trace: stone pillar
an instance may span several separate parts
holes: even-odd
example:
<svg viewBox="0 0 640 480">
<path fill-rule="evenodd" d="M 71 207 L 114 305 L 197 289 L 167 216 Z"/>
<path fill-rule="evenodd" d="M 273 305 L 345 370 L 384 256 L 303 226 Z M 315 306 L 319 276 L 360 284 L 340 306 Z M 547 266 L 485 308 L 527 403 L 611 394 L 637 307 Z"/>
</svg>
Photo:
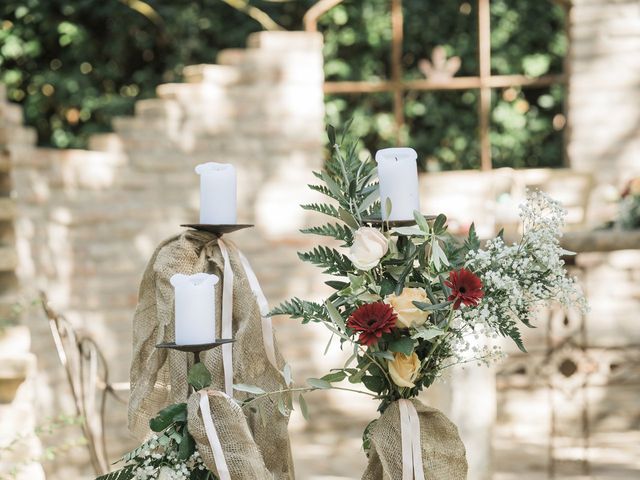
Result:
<svg viewBox="0 0 640 480">
<path fill-rule="evenodd" d="M 636 0 L 573 0 L 569 17 L 569 39 L 570 47 L 568 61 L 569 80 L 568 107 L 569 118 L 568 153 L 571 167 L 579 171 L 594 172 L 599 182 L 618 182 L 640 173 L 640 54 L 640 6 Z"/>
</svg>

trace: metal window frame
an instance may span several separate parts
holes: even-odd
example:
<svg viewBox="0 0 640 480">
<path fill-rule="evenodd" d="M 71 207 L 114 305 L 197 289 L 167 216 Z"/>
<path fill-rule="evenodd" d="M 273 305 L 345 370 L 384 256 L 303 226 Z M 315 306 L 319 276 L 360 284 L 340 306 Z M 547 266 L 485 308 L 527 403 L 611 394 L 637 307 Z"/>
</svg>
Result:
<svg viewBox="0 0 640 480">
<path fill-rule="evenodd" d="M 405 123 L 404 110 L 405 105 L 404 92 L 412 91 L 479 90 L 478 121 L 478 134 L 480 145 L 481 171 L 492 170 L 490 135 L 490 123 L 492 90 L 496 88 L 523 87 L 540 87 L 567 83 L 567 73 L 545 75 L 537 77 L 529 77 L 523 74 L 513 75 L 491 75 L 490 8 L 490 0 L 477 0 L 479 74 L 475 76 L 453 77 L 445 82 L 427 80 L 404 80 L 402 63 L 403 31 L 403 17 L 402 0 L 390 0 L 392 32 L 391 65 L 391 79 L 387 81 L 352 81 L 324 82 L 324 94 L 364 94 L 384 92 L 393 92 L 394 117 L 396 124 L 396 139 L 400 141 L 399 135 Z M 305 31 L 318 32 L 317 23 L 320 17 L 344 0 L 320 0 L 308 10 L 304 17 Z M 569 3 L 565 0 L 555 0 L 566 8 Z"/>
</svg>

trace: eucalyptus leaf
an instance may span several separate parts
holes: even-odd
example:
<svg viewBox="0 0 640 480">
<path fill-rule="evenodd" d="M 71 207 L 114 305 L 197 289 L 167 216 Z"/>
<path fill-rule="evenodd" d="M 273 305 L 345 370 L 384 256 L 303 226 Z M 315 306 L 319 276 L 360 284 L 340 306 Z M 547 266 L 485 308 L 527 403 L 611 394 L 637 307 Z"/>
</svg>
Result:
<svg viewBox="0 0 640 480">
<path fill-rule="evenodd" d="M 342 330 L 346 330 L 346 326 L 344 320 L 342 316 L 332 302 L 326 300 L 325 305 L 330 316 L 333 322 L 341 328 Z"/>
<path fill-rule="evenodd" d="M 392 232 L 400 235 L 407 236 L 425 236 L 425 232 L 423 231 L 419 228 L 415 226 L 409 226 L 407 227 L 396 227 L 392 229 Z"/>
<path fill-rule="evenodd" d="M 309 419 L 308 406 L 304 397 L 301 393 L 298 397 L 298 403 L 300 407 L 300 410 L 304 418 L 308 421 Z"/>
<path fill-rule="evenodd" d="M 425 340 L 430 340 L 445 333 L 444 331 L 438 328 L 428 328 L 420 327 L 412 336 L 412 338 L 417 339 L 419 338 Z"/>
<path fill-rule="evenodd" d="M 359 225 L 351 213 L 344 209 L 345 208 L 340 207 L 338 210 L 339 215 L 341 220 L 349 226 L 354 229 L 358 229 Z"/>
<path fill-rule="evenodd" d="M 430 229 L 427 221 L 423 215 L 418 211 L 414 210 L 413 214 L 417 224 L 420 229 L 426 234 L 430 233 Z"/>
<path fill-rule="evenodd" d="M 376 352 L 373 352 L 373 356 L 385 359 L 386 360 L 392 361 L 395 359 L 394 358 L 393 354 L 388 351 L 380 351 Z"/>
<path fill-rule="evenodd" d="M 331 383 L 325 380 L 320 379 L 316 378 L 308 378 L 307 380 L 307 384 L 308 384 L 312 387 L 319 389 L 330 389 L 331 387 Z"/>
<path fill-rule="evenodd" d="M 205 363 L 195 363 L 191 368 L 188 373 L 187 382 L 197 391 L 211 386 L 212 378 L 211 374 L 204 364 Z"/>
<path fill-rule="evenodd" d="M 285 402 L 281 395 L 277 401 L 277 407 L 282 416 L 287 416 L 287 412 Z"/>
<path fill-rule="evenodd" d="M 291 367 L 288 363 L 284 365 L 283 370 L 283 375 L 286 385 L 289 386 L 292 384 L 292 374 Z"/>
<path fill-rule="evenodd" d="M 331 383 L 338 382 L 339 382 L 345 379 L 347 375 L 347 373 L 341 370 L 327 374 L 320 378 L 323 380 Z"/>
<path fill-rule="evenodd" d="M 359 213 L 362 213 L 369 209 L 379 198 L 379 191 L 377 188 L 371 192 L 362 202 L 359 207 L 358 210 Z"/>
<path fill-rule="evenodd" d="M 392 202 L 390 198 L 388 197 L 387 196 L 385 203 L 385 208 L 386 218 L 389 218 L 391 214 L 392 210 Z"/>
<path fill-rule="evenodd" d="M 403 337 L 393 341 L 389 345 L 389 350 L 393 352 L 398 352 L 408 356 L 412 354 L 414 348 L 413 343 L 413 339 L 409 337 Z"/>
<path fill-rule="evenodd" d="M 266 393 L 263 389 L 259 387 L 254 385 L 244 384 L 234 384 L 233 387 L 234 390 L 240 391 L 253 394 L 256 395 L 262 395 Z"/>
<path fill-rule="evenodd" d="M 435 304 L 424 302 L 413 301 L 414 306 L 423 311 L 435 311 L 448 309 L 448 307 L 454 302 L 450 301 Z"/>
</svg>

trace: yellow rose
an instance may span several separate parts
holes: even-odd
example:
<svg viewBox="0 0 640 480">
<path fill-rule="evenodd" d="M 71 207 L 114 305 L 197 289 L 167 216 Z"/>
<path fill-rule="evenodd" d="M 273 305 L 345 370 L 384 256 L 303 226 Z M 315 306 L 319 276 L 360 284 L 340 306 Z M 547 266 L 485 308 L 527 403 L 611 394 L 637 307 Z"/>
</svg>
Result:
<svg viewBox="0 0 640 480">
<path fill-rule="evenodd" d="M 408 356 L 400 352 L 394 353 L 394 361 L 388 361 L 388 367 L 391 378 L 396 385 L 403 387 L 413 388 L 415 386 L 414 382 L 418 375 L 420 368 L 420 361 L 415 352 Z"/>
<path fill-rule="evenodd" d="M 407 328 L 419 326 L 425 323 L 430 313 L 418 309 L 412 302 L 414 301 L 426 303 L 431 303 L 428 298 L 425 290 L 420 288 L 415 288 L 405 287 L 399 296 L 394 294 L 388 295 L 385 299 L 385 303 L 391 305 L 398 317 L 396 326 L 400 328 Z"/>
<path fill-rule="evenodd" d="M 359 270 L 370 270 L 378 264 L 380 260 L 388 251 L 388 239 L 378 230 L 371 227 L 360 227 L 354 234 L 354 240 L 349 252 L 348 257 Z"/>
</svg>

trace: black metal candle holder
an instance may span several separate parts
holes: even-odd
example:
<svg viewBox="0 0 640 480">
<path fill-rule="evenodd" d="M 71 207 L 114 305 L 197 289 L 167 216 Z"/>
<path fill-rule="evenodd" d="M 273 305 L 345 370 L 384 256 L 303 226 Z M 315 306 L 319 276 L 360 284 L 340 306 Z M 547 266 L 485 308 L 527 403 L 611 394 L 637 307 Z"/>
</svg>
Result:
<svg viewBox="0 0 640 480">
<path fill-rule="evenodd" d="M 181 224 L 182 227 L 191 228 L 196 230 L 205 231 L 213 233 L 220 238 L 223 234 L 231 233 L 243 229 L 250 228 L 254 226 L 253 224 Z"/>
<path fill-rule="evenodd" d="M 236 339 L 217 339 L 213 342 L 204 344 L 191 344 L 181 345 L 174 342 L 157 344 L 156 348 L 172 349 L 177 351 L 190 352 L 194 354 L 194 363 L 200 363 L 200 352 L 207 351 L 222 345 L 234 342 Z"/>
<path fill-rule="evenodd" d="M 415 219 L 401 220 L 384 220 L 380 217 L 365 217 L 361 219 L 364 223 L 375 226 L 380 226 L 387 225 L 390 227 L 399 227 L 415 225 L 416 223 Z M 431 215 L 423 214 L 424 219 L 429 222 L 434 220 L 438 217 L 435 215 Z"/>
</svg>

